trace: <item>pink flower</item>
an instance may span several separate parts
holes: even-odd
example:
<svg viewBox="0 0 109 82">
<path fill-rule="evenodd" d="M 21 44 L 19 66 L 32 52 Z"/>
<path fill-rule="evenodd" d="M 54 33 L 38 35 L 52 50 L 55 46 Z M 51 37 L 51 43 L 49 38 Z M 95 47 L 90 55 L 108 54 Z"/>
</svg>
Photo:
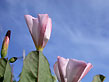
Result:
<svg viewBox="0 0 109 82">
<path fill-rule="evenodd" d="M 47 43 L 50 38 L 52 27 L 51 17 L 50 19 L 48 15 L 49 14 L 38 14 L 38 18 L 33 17 L 30 15 L 25 15 L 25 19 L 30 32 L 35 45 L 38 50 L 43 50 L 43 49 Z"/>
<path fill-rule="evenodd" d="M 91 63 L 85 63 L 84 61 L 80 61 L 75 59 L 65 59 L 62 57 L 58 56 L 58 60 L 57 61 L 54 65 L 54 70 L 57 77 L 59 81 L 60 82 L 80 82 L 80 81 L 89 71 L 92 67 Z"/>
</svg>

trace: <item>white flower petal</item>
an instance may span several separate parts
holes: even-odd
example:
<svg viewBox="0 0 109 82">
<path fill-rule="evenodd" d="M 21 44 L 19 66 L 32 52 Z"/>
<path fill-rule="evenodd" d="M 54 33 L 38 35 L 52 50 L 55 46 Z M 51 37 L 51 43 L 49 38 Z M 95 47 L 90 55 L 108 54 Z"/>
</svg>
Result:
<svg viewBox="0 0 109 82">
<path fill-rule="evenodd" d="M 25 16 L 24 15 L 26 22 L 29 29 L 30 33 L 32 33 L 33 23 L 33 18 L 35 18 L 30 15 L 26 15 Z"/>
<path fill-rule="evenodd" d="M 58 82 L 62 82 L 61 81 L 60 75 L 58 67 L 58 63 L 57 61 L 54 65 L 54 71 L 56 75 L 58 80 L 60 81 Z"/>
<path fill-rule="evenodd" d="M 61 74 L 62 72 L 63 77 L 61 78 L 64 78 L 64 81 L 67 82 L 66 74 L 66 70 L 69 59 L 65 59 L 62 57 L 58 56 L 58 60 L 59 64 L 58 66 L 60 70 L 59 70 Z"/>
<path fill-rule="evenodd" d="M 46 28 L 43 41 L 43 48 L 44 48 L 50 38 L 52 27 L 52 25 L 51 18 L 48 18 L 48 22 Z"/>
<path fill-rule="evenodd" d="M 47 24 L 45 33 L 44 38 L 49 40 L 50 38 L 52 27 L 52 25 L 51 18 L 48 18 L 48 23 Z"/>
</svg>

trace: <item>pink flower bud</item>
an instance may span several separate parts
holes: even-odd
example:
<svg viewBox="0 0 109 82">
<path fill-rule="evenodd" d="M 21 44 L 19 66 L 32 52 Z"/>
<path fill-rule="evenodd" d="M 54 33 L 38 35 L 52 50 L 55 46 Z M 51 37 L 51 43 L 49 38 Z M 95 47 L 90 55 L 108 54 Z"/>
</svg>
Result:
<svg viewBox="0 0 109 82">
<path fill-rule="evenodd" d="M 50 19 L 48 15 L 49 14 L 38 14 L 38 18 L 35 18 L 30 15 L 25 15 L 25 19 L 30 32 L 35 45 L 38 50 L 42 50 L 45 46 L 50 38 L 52 27 L 51 17 Z"/>
<path fill-rule="evenodd" d="M 7 54 L 8 47 L 10 39 L 11 32 L 12 31 L 8 30 L 3 41 L 2 46 L 1 53 L 1 57 L 4 58 Z"/>
<path fill-rule="evenodd" d="M 91 63 L 85 63 L 84 61 L 80 61 L 75 59 L 65 59 L 62 57 L 58 56 L 58 60 L 57 61 L 54 65 L 54 70 L 57 77 L 59 81 L 60 82 L 80 82 L 80 81 L 89 71 L 93 66 L 92 67 Z"/>
</svg>

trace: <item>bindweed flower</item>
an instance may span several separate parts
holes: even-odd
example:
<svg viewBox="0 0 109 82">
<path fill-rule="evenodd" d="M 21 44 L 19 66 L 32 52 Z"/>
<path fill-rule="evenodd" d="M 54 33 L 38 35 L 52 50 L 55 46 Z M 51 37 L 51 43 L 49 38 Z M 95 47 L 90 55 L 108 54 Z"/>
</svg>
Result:
<svg viewBox="0 0 109 82">
<path fill-rule="evenodd" d="M 12 31 L 8 30 L 3 41 L 1 51 L 1 57 L 4 58 L 7 54 L 8 47 L 10 39 L 11 32 Z"/>
<path fill-rule="evenodd" d="M 30 32 L 35 45 L 37 49 L 37 50 L 41 50 L 42 51 L 45 46 L 50 38 L 52 26 L 51 18 L 49 18 L 48 14 L 38 14 L 38 18 L 35 18 L 30 15 L 25 15 L 25 19 Z"/>
<path fill-rule="evenodd" d="M 54 64 L 54 71 L 56 75 L 58 80 L 60 81 L 58 82 L 80 82 L 80 81 L 88 72 L 92 67 L 91 63 L 85 63 L 84 61 L 80 61 L 75 59 L 65 59 L 62 57 L 58 56 L 57 62 Z"/>
</svg>

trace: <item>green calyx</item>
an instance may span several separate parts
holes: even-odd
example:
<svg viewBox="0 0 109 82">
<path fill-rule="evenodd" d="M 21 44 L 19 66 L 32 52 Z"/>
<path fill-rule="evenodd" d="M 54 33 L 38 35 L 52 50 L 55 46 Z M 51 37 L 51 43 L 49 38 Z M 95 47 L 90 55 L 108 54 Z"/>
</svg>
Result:
<svg viewBox="0 0 109 82">
<path fill-rule="evenodd" d="M 14 63 L 18 58 L 17 57 L 13 57 L 10 59 L 9 60 L 10 63 Z"/>
</svg>

